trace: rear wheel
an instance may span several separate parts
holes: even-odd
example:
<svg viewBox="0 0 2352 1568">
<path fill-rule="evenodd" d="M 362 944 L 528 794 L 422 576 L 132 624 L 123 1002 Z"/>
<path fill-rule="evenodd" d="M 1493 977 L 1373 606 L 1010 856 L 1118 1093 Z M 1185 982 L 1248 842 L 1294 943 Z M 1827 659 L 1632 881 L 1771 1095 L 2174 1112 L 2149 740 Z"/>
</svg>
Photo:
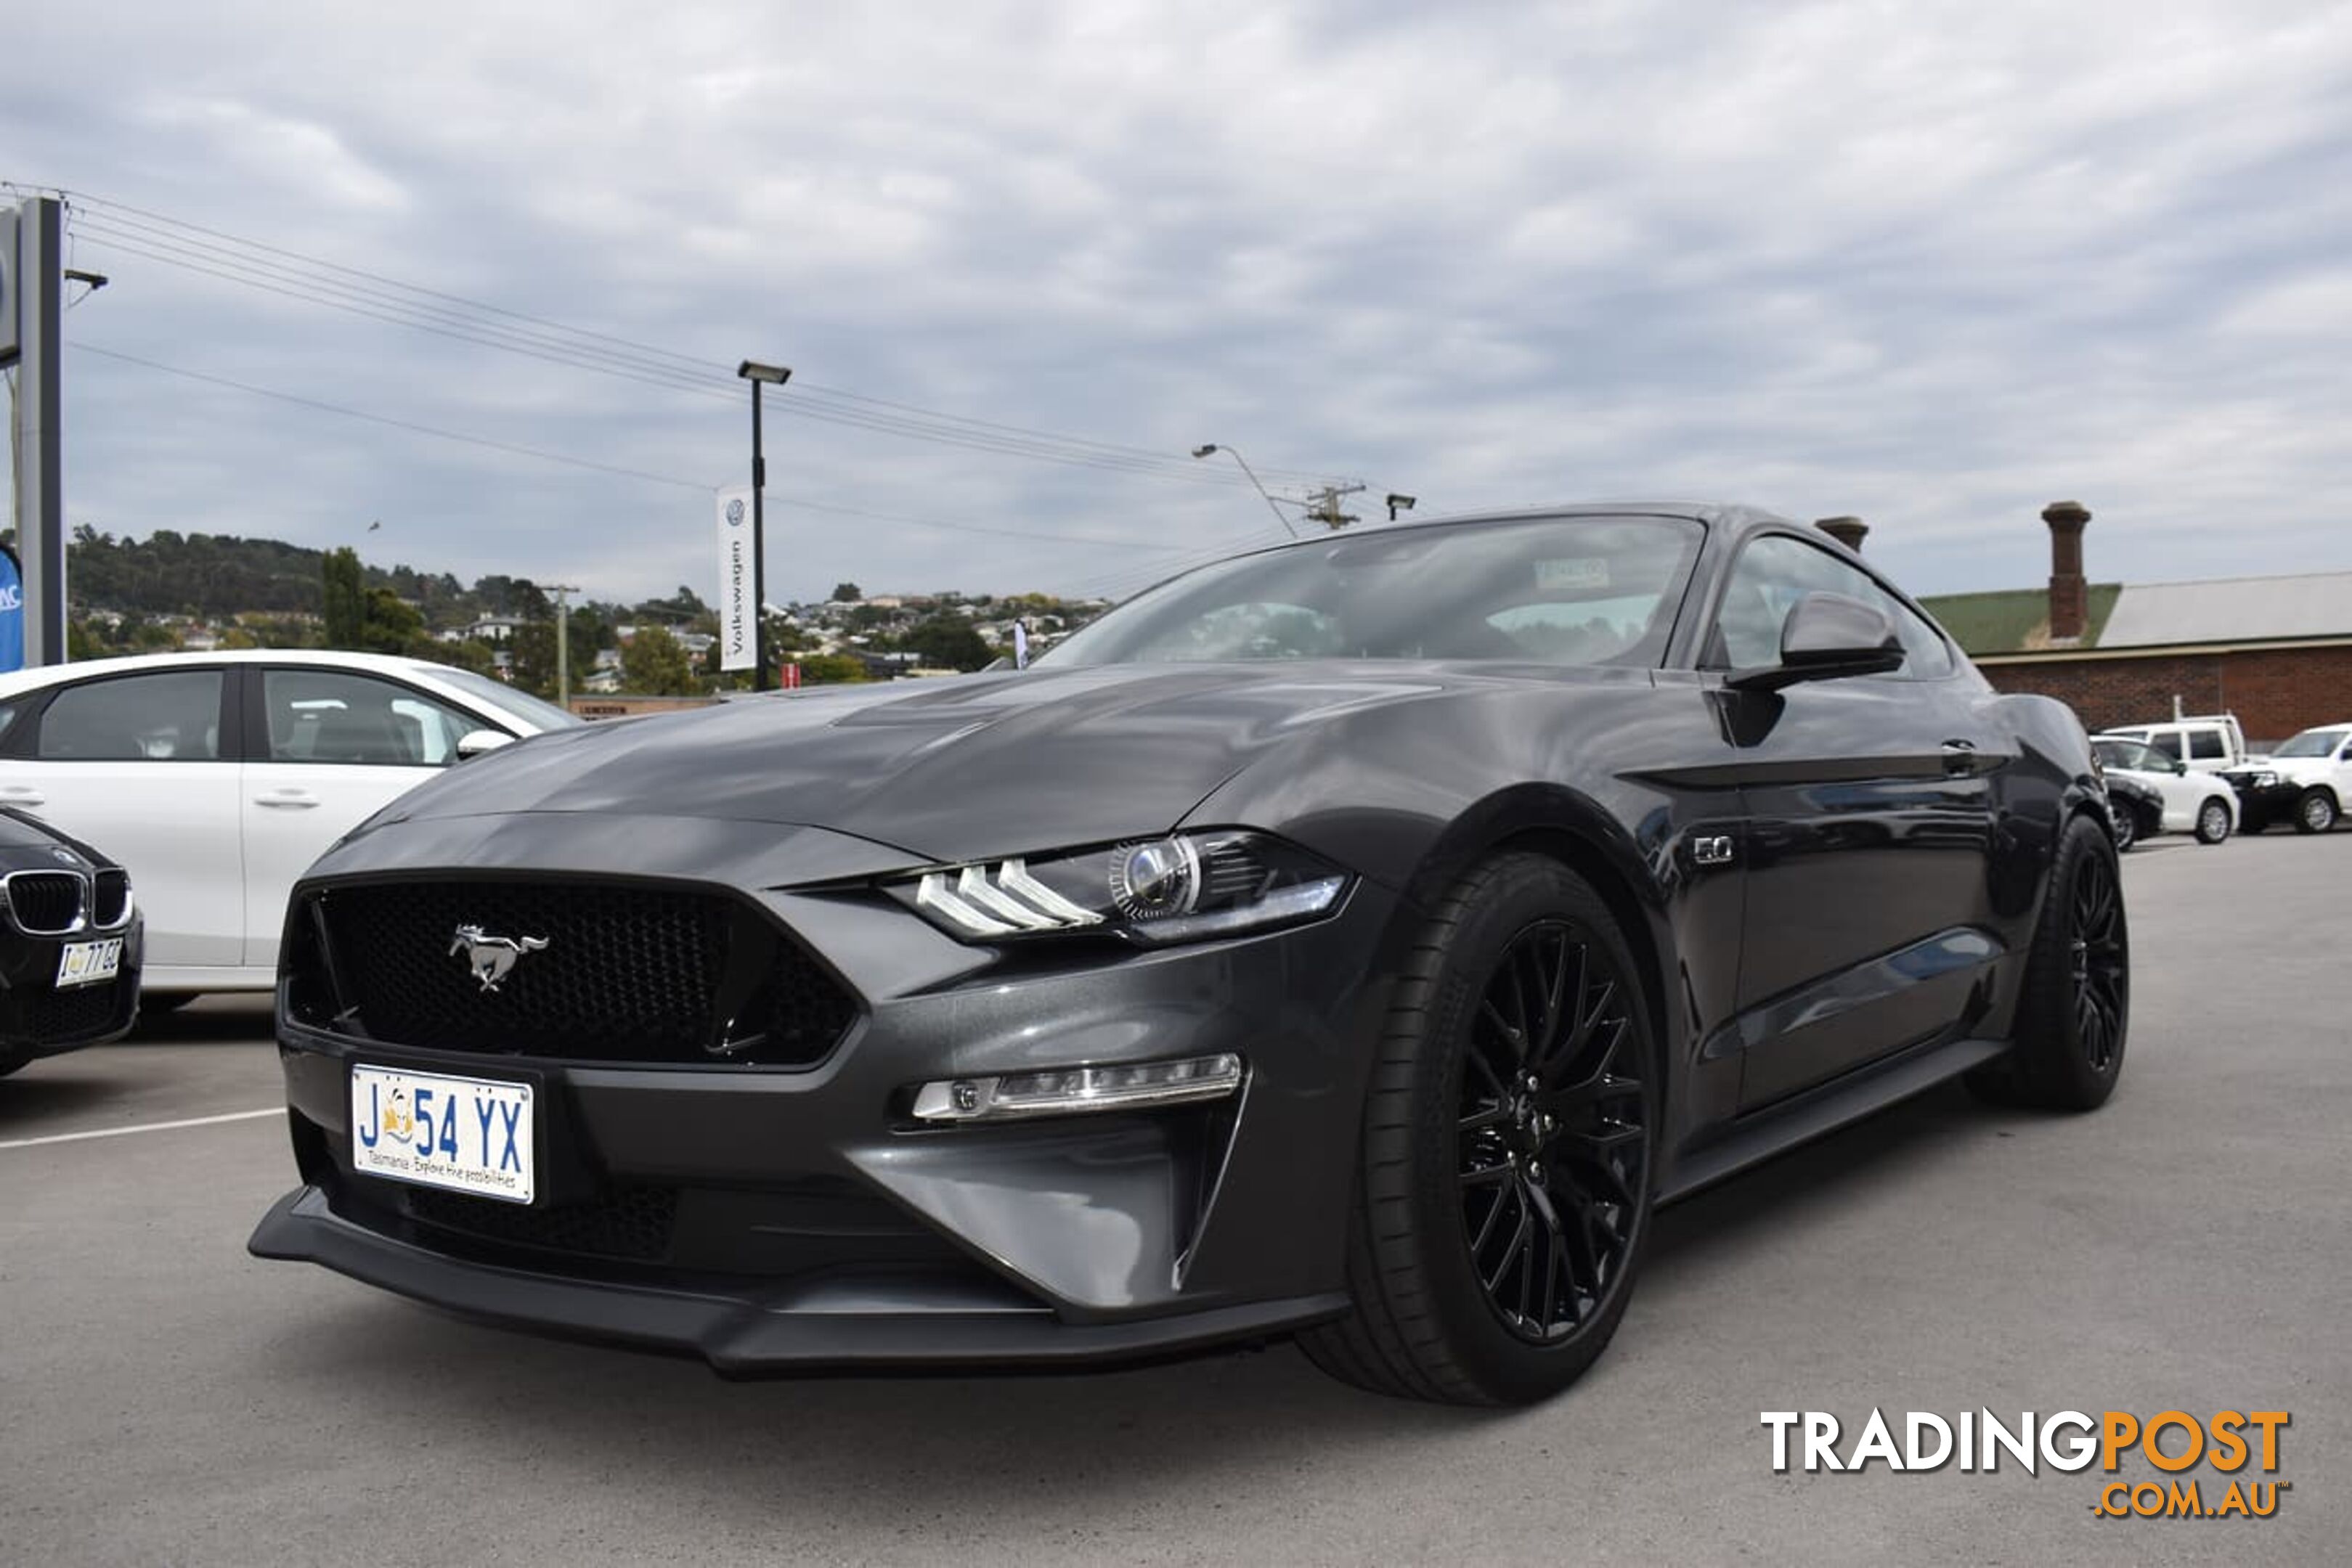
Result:
<svg viewBox="0 0 2352 1568">
<path fill-rule="evenodd" d="M 2015 1047 L 2008 1059 L 1969 1075 L 1969 1087 L 1995 1103 L 2070 1111 L 2094 1110 L 2109 1097 L 2121 1071 L 2128 1026 L 2129 978 L 2128 931 L 2117 863 L 2112 845 L 2087 817 L 2070 818 L 2063 831 L 2032 947 L 2014 1032 Z"/>
<path fill-rule="evenodd" d="M 2305 792 L 2297 801 L 2294 813 L 2294 823 L 2299 831 L 2306 833 L 2326 832 L 2335 826 L 2338 813 L 2337 802 L 2332 793 L 2324 789 L 2315 788 Z"/>
<path fill-rule="evenodd" d="M 2222 842 L 2230 836 L 2232 827 L 2230 810 L 2226 802 L 2217 796 L 2202 801 L 2198 813 L 2195 835 L 2200 842 L 2210 845 Z"/>
<path fill-rule="evenodd" d="M 1328 1373 L 1376 1392 L 1480 1406 L 1530 1403 L 1564 1388 L 1600 1355 L 1627 1304 L 1650 1218 L 1661 1085 L 1634 962 L 1605 904 L 1585 881 L 1546 856 L 1510 853 L 1481 865 L 1443 902 L 1400 980 L 1368 1092 L 1347 1264 L 1353 1307 L 1346 1318 L 1300 1335 L 1306 1353 Z"/>
</svg>

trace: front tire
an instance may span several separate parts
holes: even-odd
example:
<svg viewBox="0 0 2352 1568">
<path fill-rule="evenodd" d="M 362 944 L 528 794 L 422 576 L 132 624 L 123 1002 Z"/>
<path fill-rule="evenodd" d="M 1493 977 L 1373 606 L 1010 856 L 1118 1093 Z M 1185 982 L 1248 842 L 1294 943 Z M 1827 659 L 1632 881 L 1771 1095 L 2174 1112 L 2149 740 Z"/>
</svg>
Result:
<svg viewBox="0 0 2352 1568">
<path fill-rule="evenodd" d="M 2126 806 L 2111 810 L 2114 845 L 2118 852 L 2127 852 L 2140 837 L 2137 814 L 2132 808 Z"/>
<path fill-rule="evenodd" d="M 1530 1404 L 1565 1388 L 1600 1355 L 1625 1311 L 1650 1222 L 1661 1100 L 1660 1068 L 1634 961 L 1604 901 L 1580 878 L 1549 857 L 1517 852 L 1490 859 L 1464 879 L 1439 906 L 1400 977 L 1367 1092 L 1354 1208 L 1347 1245 L 1350 1313 L 1299 1336 L 1307 1354 L 1329 1374 L 1375 1392 L 1468 1405 Z"/>
<path fill-rule="evenodd" d="M 2338 815 L 2338 806 L 2334 795 L 2325 789 L 2315 788 L 2306 791 L 2297 801 L 2293 821 L 2298 831 L 2308 834 L 2327 832 L 2334 828 Z"/>
<path fill-rule="evenodd" d="M 2217 797 L 2208 799 L 2200 804 L 2194 834 L 2200 843 L 2210 845 L 2221 843 L 2230 837 L 2232 826 L 2227 802 Z"/>
</svg>

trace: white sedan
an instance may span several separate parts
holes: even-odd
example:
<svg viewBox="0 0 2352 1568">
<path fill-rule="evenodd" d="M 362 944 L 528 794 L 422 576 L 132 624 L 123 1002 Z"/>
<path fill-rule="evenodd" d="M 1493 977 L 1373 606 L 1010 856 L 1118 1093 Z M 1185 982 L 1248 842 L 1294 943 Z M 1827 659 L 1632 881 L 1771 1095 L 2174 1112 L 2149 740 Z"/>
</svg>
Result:
<svg viewBox="0 0 2352 1568">
<path fill-rule="evenodd" d="M 200 992 L 271 988 L 290 885 L 333 841 L 407 789 L 464 757 L 579 720 L 560 708 L 469 671 L 410 659 L 353 653 L 257 650 L 115 658 L 0 674 L 0 805 L 18 807 L 104 850 L 130 871 L 147 921 L 143 987 L 151 1006 Z"/>
<path fill-rule="evenodd" d="M 2155 832 L 2191 831 L 2204 844 L 2223 842 L 2239 823 L 2240 807 L 2236 792 L 2221 774 L 2194 768 L 2130 735 L 2102 735 L 2092 737 L 2092 747 L 2105 772 L 2146 785 L 2162 800 L 2160 821 L 2119 823 L 2119 831 Z"/>
</svg>

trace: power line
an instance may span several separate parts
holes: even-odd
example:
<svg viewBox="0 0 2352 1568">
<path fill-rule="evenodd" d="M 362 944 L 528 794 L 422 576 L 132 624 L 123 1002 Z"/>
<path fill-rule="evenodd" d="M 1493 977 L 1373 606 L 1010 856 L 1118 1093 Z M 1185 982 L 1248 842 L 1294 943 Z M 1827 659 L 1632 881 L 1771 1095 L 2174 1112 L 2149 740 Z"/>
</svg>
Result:
<svg viewBox="0 0 2352 1568">
<path fill-rule="evenodd" d="M 147 209 L 74 192 L 61 192 L 68 200 L 68 231 L 96 246 L 316 305 L 538 360 L 699 395 L 732 398 L 726 368 L 670 350 L 409 283 Z M 941 413 L 818 383 L 803 382 L 803 393 L 778 408 L 792 416 L 979 451 L 1194 484 L 1234 485 L 1235 476 L 1192 469 L 1181 457 L 1154 450 Z M 1269 468 L 1286 481 L 1328 479 L 1313 471 Z"/>
<path fill-rule="evenodd" d="M 321 412 L 508 454 L 709 494 L 717 487 L 701 481 L 594 461 L 545 449 L 475 435 L 366 411 L 170 364 L 79 340 L 68 344 L 73 350 L 184 378 Z M 998 528 L 930 518 L 769 493 L 768 500 L 795 507 L 945 531 L 1037 540 L 1053 543 L 1171 553 L 1185 548 L 1143 541 Z"/>
</svg>

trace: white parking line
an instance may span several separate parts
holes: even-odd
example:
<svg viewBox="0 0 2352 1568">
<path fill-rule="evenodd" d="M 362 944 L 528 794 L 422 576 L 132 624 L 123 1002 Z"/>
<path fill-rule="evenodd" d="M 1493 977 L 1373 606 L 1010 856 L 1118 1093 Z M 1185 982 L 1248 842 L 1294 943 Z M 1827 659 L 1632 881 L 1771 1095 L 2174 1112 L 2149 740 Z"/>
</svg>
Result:
<svg viewBox="0 0 2352 1568">
<path fill-rule="evenodd" d="M 285 1114 L 283 1106 L 210 1116 L 4 1141 L 0 1141 L 0 1150 L 12 1149 L 224 1124 Z"/>
</svg>

